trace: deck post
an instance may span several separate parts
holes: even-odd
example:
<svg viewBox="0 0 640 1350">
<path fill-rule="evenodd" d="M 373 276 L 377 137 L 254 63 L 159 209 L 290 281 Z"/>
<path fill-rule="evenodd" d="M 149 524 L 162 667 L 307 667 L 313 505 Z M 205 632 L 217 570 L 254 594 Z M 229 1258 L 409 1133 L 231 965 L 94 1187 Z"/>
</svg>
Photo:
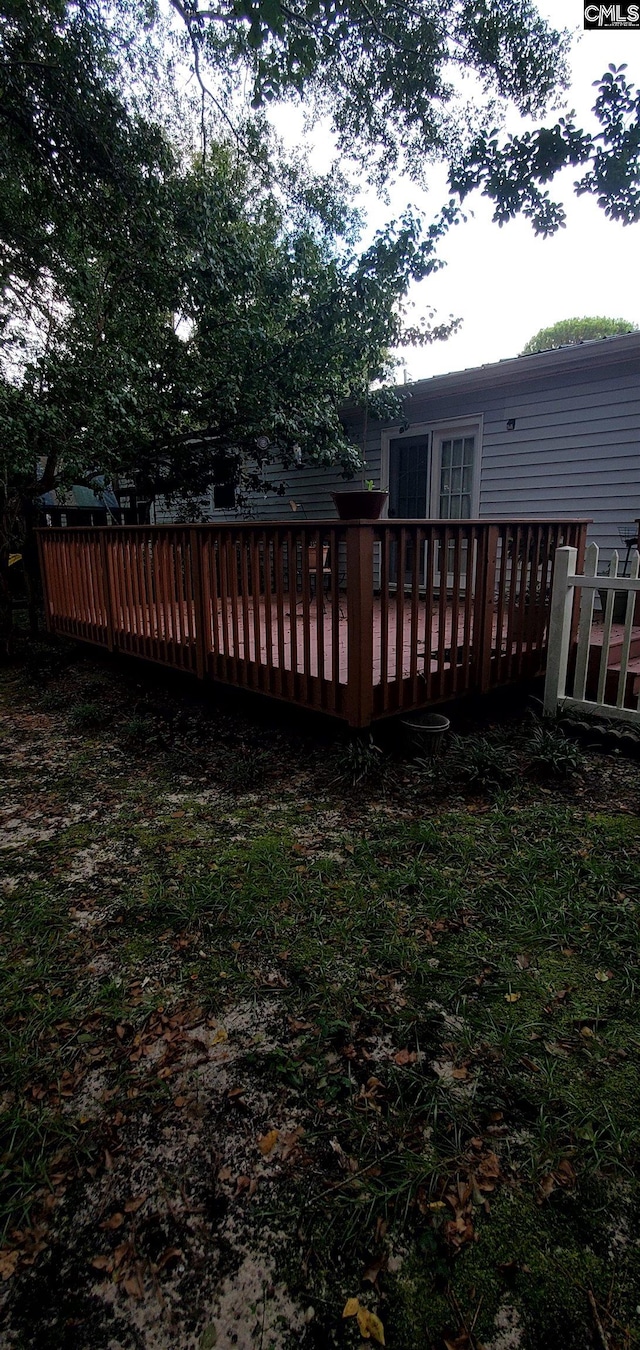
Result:
<svg viewBox="0 0 640 1350">
<path fill-rule="evenodd" d="M 498 525 L 488 525 L 486 529 L 479 561 L 478 574 L 477 597 L 479 612 L 478 670 L 480 692 L 487 692 L 491 686 L 491 668 L 493 645 L 493 626 L 495 606 L 495 591 L 499 529 Z M 503 555 L 501 567 L 506 568 L 507 558 Z"/>
<path fill-rule="evenodd" d="M 206 646 L 205 642 L 206 624 L 203 602 L 202 569 L 202 532 L 192 527 L 189 532 L 191 563 L 191 570 L 194 604 L 195 651 L 196 659 L 196 674 L 198 679 L 204 679 L 206 663 Z"/>
<path fill-rule="evenodd" d="M 104 527 L 99 533 L 99 542 L 103 581 L 103 591 L 105 606 L 106 632 L 106 643 L 109 653 L 114 651 L 114 632 L 108 552 L 106 533 Z"/>
<path fill-rule="evenodd" d="M 348 647 L 346 710 L 349 726 L 356 728 L 367 728 L 371 723 L 373 711 L 373 558 L 374 528 L 370 522 L 359 522 L 348 525 L 346 532 Z"/>
<path fill-rule="evenodd" d="M 576 577 L 577 548 L 567 546 L 556 549 L 554 560 L 554 574 L 549 624 L 547 660 L 543 711 L 545 716 L 556 716 L 559 701 L 565 696 L 575 588 L 569 579 Z"/>
</svg>

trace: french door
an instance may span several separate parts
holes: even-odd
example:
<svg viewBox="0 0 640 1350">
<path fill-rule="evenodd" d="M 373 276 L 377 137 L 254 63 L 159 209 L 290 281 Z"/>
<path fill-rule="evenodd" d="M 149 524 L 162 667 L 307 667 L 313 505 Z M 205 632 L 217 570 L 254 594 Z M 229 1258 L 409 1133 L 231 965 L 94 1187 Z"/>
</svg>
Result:
<svg viewBox="0 0 640 1350">
<path fill-rule="evenodd" d="M 401 519 L 428 519 L 461 520 L 470 518 L 474 512 L 474 487 L 479 437 L 478 424 L 451 426 L 443 425 L 415 437 L 400 437 L 391 441 L 389 451 L 389 516 Z M 446 576 L 446 584 L 452 584 L 453 547 L 447 560 L 440 556 L 442 551 L 439 547 L 434 562 L 437 587 Z M 408 581 L 413 568 L 413 558 L 408 556 L 405 576 Z M 397 580 L 397 562 L 393 560 L 393 579 Z M 426 570 L 426 555 L 421 564 L 421 571 Z"/>
</svg>

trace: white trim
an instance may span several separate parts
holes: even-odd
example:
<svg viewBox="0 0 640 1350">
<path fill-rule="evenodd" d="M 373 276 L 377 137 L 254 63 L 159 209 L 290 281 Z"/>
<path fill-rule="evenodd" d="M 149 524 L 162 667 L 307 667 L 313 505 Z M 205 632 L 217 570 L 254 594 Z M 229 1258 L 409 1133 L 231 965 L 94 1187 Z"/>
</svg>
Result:
<svg viewBox="0 0 640 1350">
<path fill-rule="evenodd" d="M 412 439 L 423 435 L 428 442 L 429 463 L 428 477 L 431 518 L 439 498 L 439 482 L 433 454 L 433 443 L 435 435 L 442 436 L 450 431 L 458 436 L 463 428 L 477 437 L 472 489 L 471 518 L 478 518 L 479 514 L 481 471 L 483 453 L 484 413 L 480 413 L 464 416 L 412 424 L 401 429 L 397 427 L 385 428 L 381 433 L 381 452 L 380 485 L 381 490 L 390 492 L 390 445 L 393 440 Z M 388 514 L 388 502 L 384 514 Z"/>
</svg>

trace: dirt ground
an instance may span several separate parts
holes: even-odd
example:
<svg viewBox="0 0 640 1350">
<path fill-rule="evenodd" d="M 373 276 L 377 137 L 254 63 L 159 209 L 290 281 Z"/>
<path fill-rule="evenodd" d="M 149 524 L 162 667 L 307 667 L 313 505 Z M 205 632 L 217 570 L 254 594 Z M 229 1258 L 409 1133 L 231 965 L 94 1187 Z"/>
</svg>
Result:
<svg viewBox="0 0 640 1350">
<path fill-rule="evenodd" d="M 630 1012 L 637 978 L 638 804 L 635 763 L 587 751 L 568 783 L 434 790 L 434 775 L 386 754 L 350 787 L 353 757 L 327 733 L 199 701 L 188 689 L 46 646 L 1 679 L 0 873 L 3 973 L 2 1195 L 5 1236 L 0 1248 L 2 1343 L 13 1350 L 232 1350 L 388 1344 L 400 1350 L 549 1350 L 556 1346 L 622 1350 L 639 1342 L 633 1323 L 640 1260 L 634 1220 L 639 1135 L 618 1101 L 633 1115 L 638 1027 Z M 531 887 L 526 931 L 507 921 L 499 943 L 505 898 L 518 891 Z"/>
</svg>

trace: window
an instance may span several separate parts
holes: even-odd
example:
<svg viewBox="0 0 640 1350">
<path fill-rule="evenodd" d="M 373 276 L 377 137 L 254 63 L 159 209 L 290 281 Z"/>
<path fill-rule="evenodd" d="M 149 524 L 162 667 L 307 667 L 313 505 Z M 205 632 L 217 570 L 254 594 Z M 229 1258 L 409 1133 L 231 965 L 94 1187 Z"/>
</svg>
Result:
<svg viewBox="0 0 640 1350">
<path fill-rule="evenodd" d="M 471 435 L 443 437 L 439 443 L 440 448 L 439 517 L 445 519 L 463 519 L 471 517 L 475 450 L 475 436 Z"/>
<path fill-rule="evenodd" d="M 403 518 L 423 518 L 428 514 L 427 505 L 427 494 L 429 455 L 429 438 L 423 436 L 419 438 L 393 440 L 390 444 L 390 487 L 389 516 Z"/>
<path fill-rule="evenodd" d="M 213 505 L 215 509 L 234 510 L 236 503 L 236 492 L 234 483 L 226 483 L 220 482 L 213 485 Z"/>
</svg>

